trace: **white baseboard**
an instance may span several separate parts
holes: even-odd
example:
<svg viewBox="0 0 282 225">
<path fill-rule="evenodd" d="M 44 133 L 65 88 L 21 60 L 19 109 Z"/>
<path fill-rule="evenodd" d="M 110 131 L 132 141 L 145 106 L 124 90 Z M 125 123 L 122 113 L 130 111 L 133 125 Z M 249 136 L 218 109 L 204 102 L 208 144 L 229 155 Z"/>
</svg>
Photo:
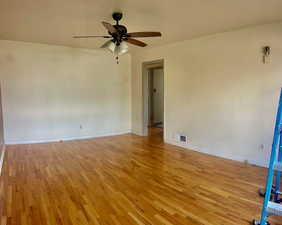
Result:
<svg viewBox="0 0 282 225">
<path fill-rule="evenodd" d="M 129 129 L 127 130 L 119 131 L 115 132 L 98 134 L 91 136 L 70 137 L 54 138 L 56 139 L 51 138 L 49 139 L 31 140 L 7 140 L 5 141 L 6 145 L 10 145 L 25 144 L 45 143 L 64 141 L 79 140 L 96 138 L 101 137 L 105 137 L 119 135 L 130 133 L 131 133 L 131 129 Z"/>
<path fill-rule="evenodd" d="M 259 161 L 247 159 L 239 156 L 232 155 L 232 156 L 225 153 L 221 153 L 215 152 L 211 153 L 210 151 L 202 149 L 199 149 L 198 147 L 185 143 L 180 143 L 174 140 L 168 139 L 164 139 L 165 143 L 171 144 L 180 147 L 185 148 L 185 149 L 194 151 L 209 155 L 216 156 L 222 158 L 228 159 L 241 162 L 245 162 L 247 160 L 249 164 L 255 165 L 268 168 L 268 164 Z"/>
<path fill-rule="evenodd" d="M 4 162 L 5 150 L 5 145 L 3 145 L 0 158 L 0 175 L 1 177 L 1 173 Z"/>
</svg>

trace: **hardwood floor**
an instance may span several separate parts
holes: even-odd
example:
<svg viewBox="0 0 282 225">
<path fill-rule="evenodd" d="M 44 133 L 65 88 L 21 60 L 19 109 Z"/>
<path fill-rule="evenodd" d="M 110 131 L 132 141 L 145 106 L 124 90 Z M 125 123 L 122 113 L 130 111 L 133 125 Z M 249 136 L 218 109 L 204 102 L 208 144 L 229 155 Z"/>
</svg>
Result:
<svg viewBox="0 0 282 225">
<path fill-rule="evenodd" d="M 85 140 L 56 143 L 8 146 L 2 175 L 0 179 L 0 225 L 150 225 L 247 225 L 253 219 L 259 217 L 262 200 L 257 194 L 257 190 L 263 186 L 265 182 L 266 169 L 198 153 L 163 143 L 160 135 L 156 134 L 149 137 L 140 137 L 132 134 Z M 272 225 L 282 225 L 281 217 L 271 217 Z"/>
</svg>

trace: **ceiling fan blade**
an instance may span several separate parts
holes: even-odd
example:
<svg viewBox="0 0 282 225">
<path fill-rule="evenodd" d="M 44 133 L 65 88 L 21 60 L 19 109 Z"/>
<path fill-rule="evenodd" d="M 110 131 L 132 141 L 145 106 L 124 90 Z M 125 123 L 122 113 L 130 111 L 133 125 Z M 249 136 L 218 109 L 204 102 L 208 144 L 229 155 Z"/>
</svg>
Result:
<svg viewBox="0 0 282 225">
<path fill-rule="evenodd" d="M 73 38 L 95 38 L 99 37 L 106 38 L 111 38 L 111 36 L 96 35 L 87 35 L 85 36 L 73 36 Z"/>
<path fill-rule="evenodd" d="M 159 32 L 135 32 L 131 33 L 126 34 L 130 37 L 160 37 L 161 35 L 161 33 Z"/>
<path fill-rule="evenodd" d="M 115 27 L 109 23 L 106 22 L 102 22 L 102 23 L 107 30 L 111 33 L 116 33 L 117 31 Z"/>
<path fill-rule="evenodd" d="M 142 47 L 148 46 L 147 45 L 147 44 L 141 41 L 135 39 L 129 38 L 126 40 L 125 41 L 131 44 L 136 45 Z"/>
</svg>

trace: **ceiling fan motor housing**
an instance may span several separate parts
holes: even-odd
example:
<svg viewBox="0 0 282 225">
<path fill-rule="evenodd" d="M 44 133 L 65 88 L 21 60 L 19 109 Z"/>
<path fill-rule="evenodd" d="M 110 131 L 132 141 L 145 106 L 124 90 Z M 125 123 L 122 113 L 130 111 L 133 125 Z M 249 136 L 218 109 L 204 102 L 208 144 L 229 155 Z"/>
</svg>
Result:
<svg viewBox="0 0 282 225">
<path fill-rule="evenodd" d="M 119 45 L 123 40 L 127 38 L 127 28 L 125 26 L 121 25 L 112 25 L 116 28 L 117 32 L 115 33 L 111 33 L 112 36 L 117 45 Z"/>
<path fill-rule="evenodd" d="M 113 25 L 116 29 L 119 34 L 123 35 L 127 34 L 127 28 L 125 26 L 121 25 Z"/>
</svg>

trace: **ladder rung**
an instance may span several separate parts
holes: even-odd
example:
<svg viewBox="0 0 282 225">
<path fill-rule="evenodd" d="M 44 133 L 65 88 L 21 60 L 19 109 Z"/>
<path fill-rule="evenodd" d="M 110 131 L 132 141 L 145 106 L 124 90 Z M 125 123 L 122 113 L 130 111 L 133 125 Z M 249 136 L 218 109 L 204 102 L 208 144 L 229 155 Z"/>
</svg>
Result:
<svg viewBox="0 0 282 225">
<path fill-rule="evenodd" d="M 275 170 L 281 171 L 282 173 L 282 163 L 280 162 L 276 162 L 274 165 Z"/>
<path fill-rule="evenodd" d="M 282 216 L 282 205 L 278 203 L 270 202 L 269 200 L 268 204 L 268 208 L 267 209 L 268 214 L 271 214 L 278 215 Z"/>
</svg>

